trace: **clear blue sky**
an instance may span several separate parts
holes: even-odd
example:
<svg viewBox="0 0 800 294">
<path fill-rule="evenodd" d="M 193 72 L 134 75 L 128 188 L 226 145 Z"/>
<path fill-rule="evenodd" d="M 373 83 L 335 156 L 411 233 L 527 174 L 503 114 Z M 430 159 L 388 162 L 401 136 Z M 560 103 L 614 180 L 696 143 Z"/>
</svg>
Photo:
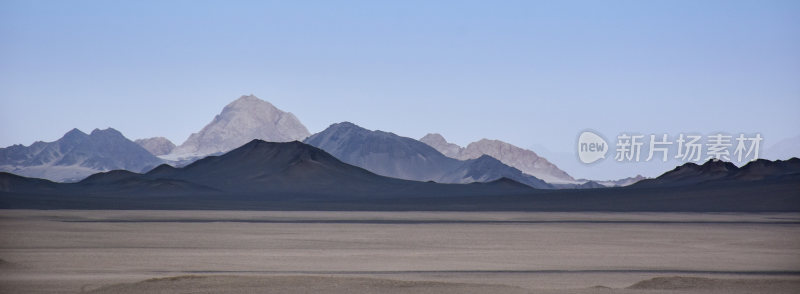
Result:
<svg viewBox="0 0 800 294">
<path fill-rule="evenodd" d="M 611 136 L 626 131 L 647 133 L 714 132 L 761 132 L 767 144 L 800 133 L 800 1 L 250 1 L 5 1 L 0 1 L 0 146 L 55 140 L 70 129 L 116 128 L 131 139 L 163 135 L 178 144 L 211 120 L 224 105 L 243 94 L 253 94 L 297 115 L 313 134 L 333 123 L 348 120 L 363 126 L 416 138 L 435 131 L 462 145 L 481 138 L 501 139 L 523 147 L 541 146 L 554 151 L 572 150 L 579 131 L 590 128 Z"/>
</svg>

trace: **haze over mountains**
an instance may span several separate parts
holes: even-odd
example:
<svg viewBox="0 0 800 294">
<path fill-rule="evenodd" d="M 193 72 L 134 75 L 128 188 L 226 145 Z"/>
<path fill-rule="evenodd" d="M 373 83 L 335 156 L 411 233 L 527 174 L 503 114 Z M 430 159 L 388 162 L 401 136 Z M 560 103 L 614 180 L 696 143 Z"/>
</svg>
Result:
<svg viewBox="0 0 800 294">
<path fill-rule="evenodd" d="M 765 148 L 762 158 L 775 160 L 782 159 L 786 159 L 794 157 L 800 157 L 800 135 L 798 135 L 793 137 L 784 139 L 779 141 L 772 145 Z"/>
<path fill-rule="evenodd" d="M 137 144 L 124 137 L 121 133 L 114 129 L 109 128 L 104 130 L 96 129 L 89 134 L 84 133 L 78 129 L 74 129 L 68 132 L 61 138 L 53 142 L 45 142 L 37 141 L 29 146 L 15 145 L 5 148 L 0 148 L 0 171 L 5 171 L 24 176 L 42 178 L 57 181 L 73 181 L 82 179 L 91 174 L 99 172 L 117 169 L 123 169 L 138 172 L 145 171 L 163 162 Z"/>
</svg>

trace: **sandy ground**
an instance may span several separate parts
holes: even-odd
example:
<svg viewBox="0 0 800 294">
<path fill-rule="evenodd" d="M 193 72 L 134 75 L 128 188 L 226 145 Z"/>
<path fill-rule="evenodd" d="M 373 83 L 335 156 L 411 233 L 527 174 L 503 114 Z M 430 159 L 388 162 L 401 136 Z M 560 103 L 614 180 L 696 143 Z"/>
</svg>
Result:
<svg viewBox="0 0 800 294">
<path fill-rule="evenodd" d="M 437 293 L 800 293 L 800 214 L 599 213 L 323 212 L 151 211 L 52 211 L 0 210 L 0 293 Z"/>
</svg>

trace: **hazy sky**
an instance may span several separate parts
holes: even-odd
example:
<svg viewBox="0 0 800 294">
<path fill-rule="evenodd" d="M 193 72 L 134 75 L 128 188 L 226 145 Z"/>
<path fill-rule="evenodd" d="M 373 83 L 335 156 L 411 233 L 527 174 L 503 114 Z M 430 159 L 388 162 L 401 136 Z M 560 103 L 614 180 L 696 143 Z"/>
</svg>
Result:
<svg viewBox="0 0 800 294">
<path fill-rule="evenodd" d="M 761 132 L 765 145 L 800 133 L 800 1 L 311 1 L 5 1 L 0 1 L 0 146 L 55 140 L 71 129 L 116 128 L 131 139 L 162 135 L 179 144 L 210 121 L 229 101 L 251 93 L 297 115 L 313 134 L 333 123 L 347 120 L 365 127 L 417 138 L 429 132 L 440 132 L 449 140 L 462 145 L 481 138 L 497 138 L 523 147 L 542 146 L 552 151 L 572 151 L 579 131 L 590 128 L 612 137 L 621 132 L 662 133 Z"/>
</svg>

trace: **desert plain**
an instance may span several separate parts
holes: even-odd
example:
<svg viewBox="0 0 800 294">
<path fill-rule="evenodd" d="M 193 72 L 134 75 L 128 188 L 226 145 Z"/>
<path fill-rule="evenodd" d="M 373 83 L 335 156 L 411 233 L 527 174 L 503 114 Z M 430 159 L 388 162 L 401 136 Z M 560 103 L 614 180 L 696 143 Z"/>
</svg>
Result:
<svg viewBox="0 0 800 294">
<path fill-rule="evenodd" d="M 198 211 L 72 210 L 4 210 L 0 212 L 0 293 L 800 293 L 800 213 L 709 213 L 447 212 Z"/>
</svg>

